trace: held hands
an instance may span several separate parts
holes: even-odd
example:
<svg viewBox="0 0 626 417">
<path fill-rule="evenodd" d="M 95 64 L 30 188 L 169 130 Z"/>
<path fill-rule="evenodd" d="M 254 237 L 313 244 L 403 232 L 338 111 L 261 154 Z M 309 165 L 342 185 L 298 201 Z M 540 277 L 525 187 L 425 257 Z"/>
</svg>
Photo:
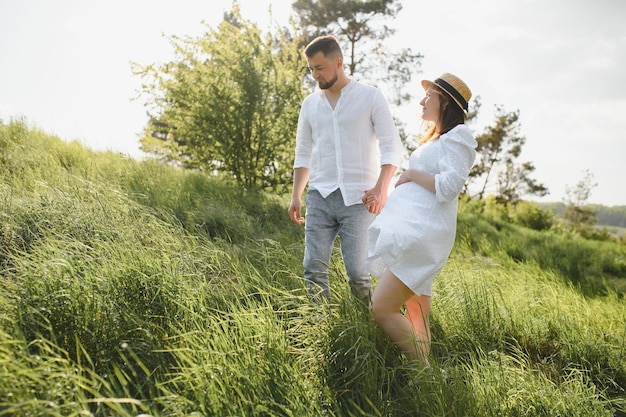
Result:
<svg viewBox="0 0 626 417">
<path fill-rule="evenodd" d="M 375 188 L 366 191 L 362 199 L 363 204 L 366 206 L 369 212 L 377 214 L 383 209 L 388 197 L 386 190 L 381 190 L 375 187 Z M 401 174 L 398 179 L 395 187 L 411 181 L 415 181 L 414 177 L 417 171 L 412 169 L 408 169 Z"/>
<path fill-rule="evenodd" d="M 366 191 L 362 199 L 363 204 L 365 205 L 368 211 L 372 213 L 379 214 L 384 206 L 388 197 L 386 192 L 382 192 L 381 190 L 375 188 Z"/>
</svg>

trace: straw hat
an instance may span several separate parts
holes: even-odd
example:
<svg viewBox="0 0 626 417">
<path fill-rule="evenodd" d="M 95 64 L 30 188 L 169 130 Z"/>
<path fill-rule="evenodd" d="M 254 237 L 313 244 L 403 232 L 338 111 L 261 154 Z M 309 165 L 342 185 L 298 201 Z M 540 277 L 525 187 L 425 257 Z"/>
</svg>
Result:
<svg viewBox="0 0 626 417">
<path fill-rule="evenodd" d="M 422 87 L 426 90 L 430 87 L 435 84 L 449 95 L 457 104 L 462 109 L 468 112 L 468 104 L 471 97 L 471 92 L 467 85 L 459 78 L 452 74 L 448 73 L 445 73 L 434 81 L 424 80 L 421 81 Z"/>
</svg>

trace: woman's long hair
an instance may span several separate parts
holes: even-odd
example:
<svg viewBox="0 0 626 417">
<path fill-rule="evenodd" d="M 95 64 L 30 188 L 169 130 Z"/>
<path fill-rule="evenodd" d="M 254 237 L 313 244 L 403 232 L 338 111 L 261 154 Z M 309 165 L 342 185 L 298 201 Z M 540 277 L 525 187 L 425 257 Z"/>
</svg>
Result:
<svg viewBox="0 0 626 417">
<path fill-rule="evenodd" d="M 431 123 L 422 137 L 419 141 L 420 144 L 436 140 L 441 136 L 460 124 L 464 124 L 466 117 L 465 112 L 442 90 L 438 86 L 434 85 L 431 88 L 431 93 L 439 94 L 440 100 L 440 123 L 442 127 L 442 131 L 437 131 L 436 123 Z"/>
</svg>

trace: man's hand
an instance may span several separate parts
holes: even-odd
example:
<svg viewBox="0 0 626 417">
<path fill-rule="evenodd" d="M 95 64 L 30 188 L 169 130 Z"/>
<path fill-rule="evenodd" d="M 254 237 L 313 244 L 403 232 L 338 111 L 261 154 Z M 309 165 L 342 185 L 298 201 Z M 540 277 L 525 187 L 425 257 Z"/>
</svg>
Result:
<svg viewBox="0 0 626 417">
<path fill-rule="evenodd" d="M 294 224 L 301 225 L 305 224 L 305 218 L 301 216 L 302 203 L 300 199 L 292 199 L 291 203 L 288 210 L 289 215 L 291 220 Z"/>
<path fill-rule="evenodd" d="M 369 190 L 366 190 L 362 199 L 363 204 L 364 204 L 369 212 L 376 214 L 380 213 L 384 206 L 386 202 L 388 197 L 387 193 L 382 192 L 379 188 L 374 188 Z"/>
</svg>

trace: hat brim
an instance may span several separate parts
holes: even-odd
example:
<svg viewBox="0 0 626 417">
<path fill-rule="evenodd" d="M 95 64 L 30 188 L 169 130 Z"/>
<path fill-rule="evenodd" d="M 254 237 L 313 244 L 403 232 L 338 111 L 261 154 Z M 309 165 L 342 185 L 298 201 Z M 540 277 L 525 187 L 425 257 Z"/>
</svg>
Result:
<svg viewBox="0 0 626 417">
<path fill-rule="evenodd" d="M 430 87 L 433 85 L 435 85 L 435 83 L 429 80 L 422 80 L 421 83 L 422 86 L 425 91 Z"/>
</svg>

